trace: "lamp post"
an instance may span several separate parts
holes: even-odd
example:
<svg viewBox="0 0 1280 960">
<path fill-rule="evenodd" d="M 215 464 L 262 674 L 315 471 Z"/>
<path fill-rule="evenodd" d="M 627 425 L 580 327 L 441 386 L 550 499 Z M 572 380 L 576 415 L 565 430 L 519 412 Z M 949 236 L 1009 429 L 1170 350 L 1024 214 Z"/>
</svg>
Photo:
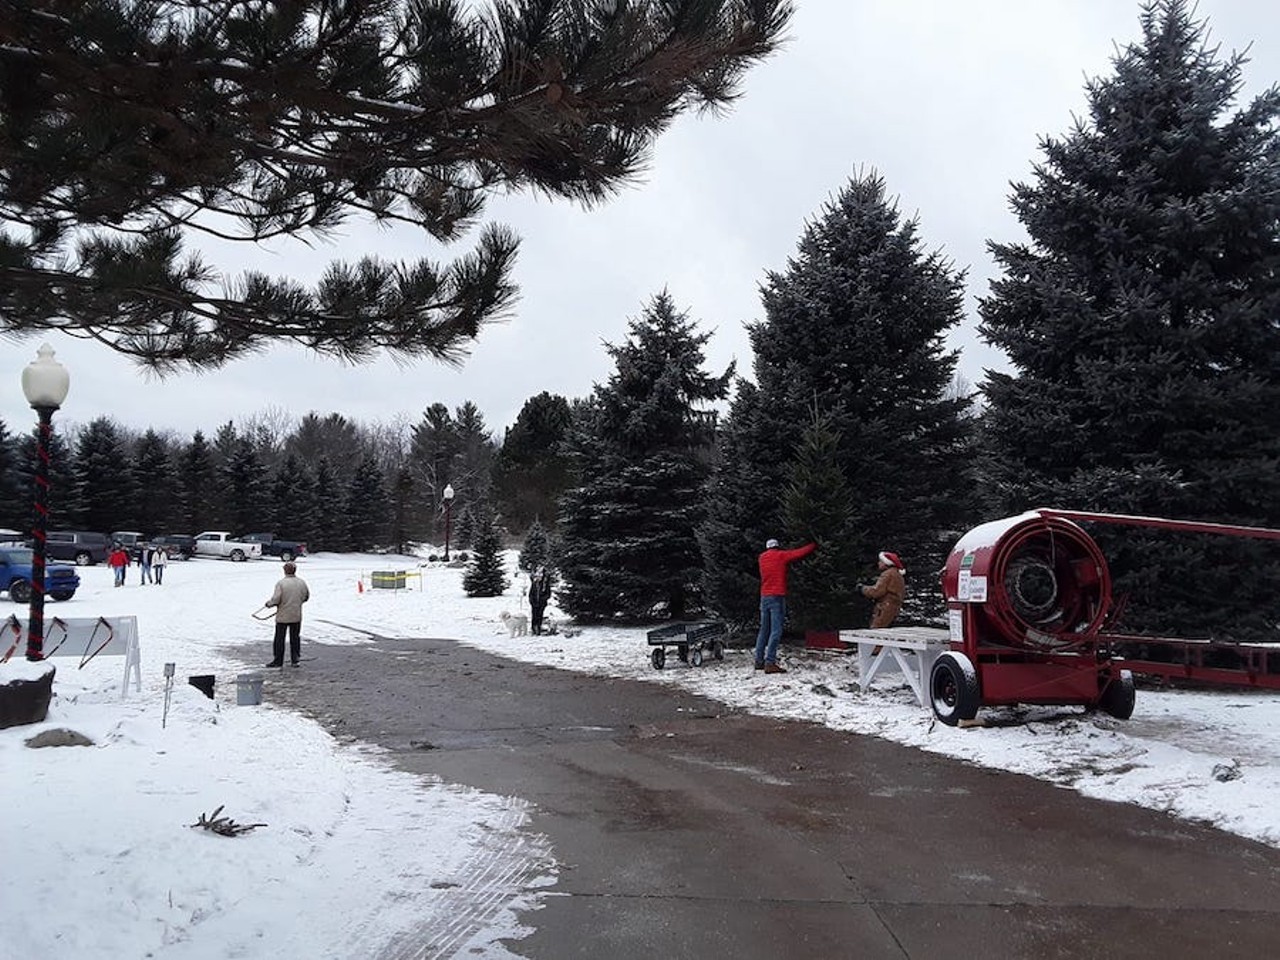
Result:
<svg viewBox="0 0 1280 960">
<path fill-rule="evenodd" d="M 45 342 L 37 351 L 37 359 L 29 364 L 22 372 L 22 386 L 25 398 L 38 415 L 38 427 L 36 437 L 36 467 L 34 487 L 34 512 L 32 578 L 26 653 L 26 659 L 33 661 L 43 660 L 43 621 L 46 574 L 46 548 L 51 426 L 52 416 L 66 398 L 69 388 L 69 374 L 65 367 L 54 359 L 54 350 Z"/>
<path fill-rule="evenodd" d="M 451 507 L 455 492 L 451 484 L 447 484 L 442 493 L 445 510 L 445 538 L 444 561 L 449 562 L 449 555 L 451 524 Z"/>
</svg>

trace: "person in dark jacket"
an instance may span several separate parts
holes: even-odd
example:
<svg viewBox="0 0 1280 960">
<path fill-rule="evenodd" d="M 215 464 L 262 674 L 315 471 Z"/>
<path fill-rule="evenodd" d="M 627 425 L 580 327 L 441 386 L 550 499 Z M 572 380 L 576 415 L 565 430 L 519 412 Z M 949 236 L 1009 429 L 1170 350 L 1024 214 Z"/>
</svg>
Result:
<svg viewBox="0 0 1280 960">
<path fill-rule="evenodd" d="M 550 572 L 545 565 L 538 565 L 531 576 L 528 594 L 531 610 L 531 627 L 534 635 L 541 635 L 544 612 L 550 598 L 552 587 L 552 578 Z"/>
<path fill-rule="evenodd" d="M 759 555 L 758 561 L 761 580 L 761 598 L 760 603 L 761 621 L 755 649 L 755 669 L 771 674 L 787 672 L 777 662 L 777 649 L 781 636 L 785 617 L 787 585 L 787 569 L 789 564 L 810 554 L 816 549 L 816 543 L 811 543 L 793 550 L 782 550 L 777 539 L 769 539 L 766 544 L 766 550 Z"/>
</svg>

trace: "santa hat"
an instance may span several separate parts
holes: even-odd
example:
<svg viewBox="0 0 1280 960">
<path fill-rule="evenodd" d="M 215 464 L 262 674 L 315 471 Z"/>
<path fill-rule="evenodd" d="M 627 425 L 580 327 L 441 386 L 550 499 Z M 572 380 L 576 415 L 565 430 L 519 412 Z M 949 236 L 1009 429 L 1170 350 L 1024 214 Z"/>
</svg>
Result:
<svg viewBox="0 0 1280 960">
<path fill-rule="evenodd" d="M 905 568 L 902 562 L 896 553 L 887 551 L 883 551 L 878 554 L 879 564 L 895 566 L 900 571 L 905 572 Z"/>
</svg>

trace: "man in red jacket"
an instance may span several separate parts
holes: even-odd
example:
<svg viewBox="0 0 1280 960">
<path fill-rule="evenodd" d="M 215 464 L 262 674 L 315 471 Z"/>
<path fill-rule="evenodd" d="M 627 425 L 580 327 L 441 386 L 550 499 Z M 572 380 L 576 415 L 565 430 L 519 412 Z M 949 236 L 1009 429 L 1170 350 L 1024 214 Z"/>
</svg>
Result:
<svg viewBox="0 0 1280 960">
<path fill-rule="evenodd" d="M 755 649 L 755 669 L 771 674 L 787 672 L 777 663 L 777 649 L 785 620 L 787 564 L 806 556 L 816 550 L 816 543 L 811 543 L 793 550 L 781 550 L 777 539 L 768 539 L 766 549 L 759 557 L 759 566 L 761 581 L 761 598 L 760 602 L 761 622 Z"/>
</svg>

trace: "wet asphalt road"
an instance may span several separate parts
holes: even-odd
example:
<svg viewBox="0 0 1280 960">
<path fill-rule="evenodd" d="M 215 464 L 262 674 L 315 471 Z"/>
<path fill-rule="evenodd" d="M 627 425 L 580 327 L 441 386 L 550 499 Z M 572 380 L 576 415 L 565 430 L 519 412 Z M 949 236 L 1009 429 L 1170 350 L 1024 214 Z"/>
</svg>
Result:
<svg viewBox="0 0 1280 960">
<path fill-rule="evenodd" d="M 505 660 L 447 640 L 384 641 L 361 647 L 307 646 L 303 670 L 266 681 L 266 700 L 300 709 L 339 736 L 381 745 L 401 769 L 532 801 L 537 808 L 531 828 L 550 837 L 562 870 L 542 909 L 521 918 L 537 932 L 507 946 L 531 960 L 666 958 L 1071 958 L 1270 957 L 1279 954 L 1280 851 L 1144 809 L 1092 800 L 1030 778 L 986 770 L 890 743 L 803 723 L 760 718 L 659 685 L 586 676 Z M 755 682 L 748 658 L 732 653 L 702 669 L 741 670 L 744 682 Z"/>
</svg>

